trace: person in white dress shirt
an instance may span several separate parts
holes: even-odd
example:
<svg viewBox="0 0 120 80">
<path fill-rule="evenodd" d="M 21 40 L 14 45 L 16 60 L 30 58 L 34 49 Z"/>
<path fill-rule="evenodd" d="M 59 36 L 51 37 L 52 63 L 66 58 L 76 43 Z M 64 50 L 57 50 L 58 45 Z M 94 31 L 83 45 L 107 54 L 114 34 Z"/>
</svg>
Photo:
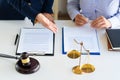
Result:
<svg viewBox="0 0 120 80">
<path fill-rule="evenodd" d="M 120 25 L 120 0 L 68 0 L 67 6 L 67 10 L 70 17 L 75 23 L 76 24 L 80 26 L 82 26 L 87 23 L 88 23 L 89 20 L 91 20 L 91 27 L 99 29 L 97 28 L 106 28 L 115 27 Z"/>
</svg>

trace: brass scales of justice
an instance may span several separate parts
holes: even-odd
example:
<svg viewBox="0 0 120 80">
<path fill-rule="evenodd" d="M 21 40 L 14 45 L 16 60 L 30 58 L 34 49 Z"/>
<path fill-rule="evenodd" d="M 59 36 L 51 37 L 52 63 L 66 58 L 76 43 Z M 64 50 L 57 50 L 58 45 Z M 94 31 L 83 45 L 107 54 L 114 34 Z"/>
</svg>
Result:
<svg viewBox="0 0 120 80">
<path fill-rule="evenodd" d="M 73 67 L 72 70 L 73 73 L 78 74 L 82 74 L 83 72 L 86 73 L 90 73 L 95 71 L 95 67 L 91 64 L 88 62 L 90 58 L 90 51 L 85 48 L 83 44 L 83 42 L 78 42 L 78 41 L 74 39 L 75 43 L 79 44 L 80 46 L 80 52 L 77 50 L 71 50 L 71 51 L 67 53 L 67 56 L 72 59 L 80 58 L 79 59 L 79 64 L 78 65 Z M 81 66 L 81 59 L 82 49 L 83 49 L 87 52 L 87 56 L 88 60 L 87 63 L 86 63 Z"/>
</svg>

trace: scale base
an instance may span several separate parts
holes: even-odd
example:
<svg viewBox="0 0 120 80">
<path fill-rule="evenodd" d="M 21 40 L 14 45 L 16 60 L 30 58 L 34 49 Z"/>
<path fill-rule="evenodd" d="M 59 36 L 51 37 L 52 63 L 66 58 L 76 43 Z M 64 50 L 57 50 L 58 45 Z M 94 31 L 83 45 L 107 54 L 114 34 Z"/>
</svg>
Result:
<svg viewBox="0 0 120 80">
<path fill-rule="evenodd" d="M 21 60 L 18 61 L 15 66 L 16 70 L 20 73 L 25 74 L 30 74 L 35 72 L 39 70 L 40 66 L 39 62 L 35 59 L 34 58 L 30 58 L 30 61 L 31 65 L 29 67 L 23 66 Z"/>
<path fill-rule="evenodd" d="M 78 66 L 74 66 L 72 69 L 72 72 L 76 74 L 82 74 L 82 72 L 79 65 Z"/>
</svg>

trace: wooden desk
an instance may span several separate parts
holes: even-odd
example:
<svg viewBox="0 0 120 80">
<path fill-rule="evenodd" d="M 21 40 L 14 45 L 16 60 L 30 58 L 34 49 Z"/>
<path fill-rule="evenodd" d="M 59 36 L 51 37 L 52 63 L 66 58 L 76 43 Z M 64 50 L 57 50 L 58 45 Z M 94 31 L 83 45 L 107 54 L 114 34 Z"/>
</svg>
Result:
<svg viewBox="0 0 120 80">
<path fill-rule="evenodd" d="M 15 64 L 17 61 L 18 60 L 4 58 L 0 58 L 0 80 L 120 80 L 120 75 L 119 77 L 120 71 L 120 52 L 113 52 L 107 51 L 107 44 L 105 34 L 105 30 L 98 30 L 98 37 L 100 48 L 101 55 L 91 55 L 90 58 L 90 63 L 94 65 L 96 69 L 95 68 L 95 72 L 89 74 L 77 75 L 73 73 L 72 72 L 72 67 L 78 65 L 78 59 L 73 60 L 68 58 L 67 56 L 62 54 L 62 44 L 61 27 L 66 26 L 74 26 L 74 24 L 72 21 L 68 21 L 64 20 L 66 21 L 56 21 L 56 23 L 59 29 L 59 31 L 56 35 L 55 42 L 55 55 L 53 56 L 34 56 L 40 63 L 40 70 L 35 73 L 27 75 L 25 75 L 18 73 L 15 69 Z M 15 37 L 17 33 L 19 33 L 20 28 L 23 27 L 30 27 L 33 25 L 29 22 L 23 21 L 0 21 L 0 53 L 8 54 L 11 55 L 15 55 L 16 47 L 14 44 Z M 42 25 L 37 25 L 35 26 L 39 27 Z M 82 56 L 83 60 L 86 56 Z"/>
</svg>

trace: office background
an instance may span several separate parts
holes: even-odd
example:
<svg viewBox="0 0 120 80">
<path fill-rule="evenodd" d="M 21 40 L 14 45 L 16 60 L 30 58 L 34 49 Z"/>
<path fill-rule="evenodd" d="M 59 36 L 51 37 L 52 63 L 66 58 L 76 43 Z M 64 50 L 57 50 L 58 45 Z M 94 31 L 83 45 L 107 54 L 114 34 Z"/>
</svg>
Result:
<svg viewBox="0 0 120 80">
<path fill-rule="evenodd" d="M 55 19 L 62 20 L 69 20 L 70 19 L 68 15 L 66 6 L 67 2 L 67 0 L 54 0 L 54 7 L 53 5 L 54 15 Z"/>
</svg>

